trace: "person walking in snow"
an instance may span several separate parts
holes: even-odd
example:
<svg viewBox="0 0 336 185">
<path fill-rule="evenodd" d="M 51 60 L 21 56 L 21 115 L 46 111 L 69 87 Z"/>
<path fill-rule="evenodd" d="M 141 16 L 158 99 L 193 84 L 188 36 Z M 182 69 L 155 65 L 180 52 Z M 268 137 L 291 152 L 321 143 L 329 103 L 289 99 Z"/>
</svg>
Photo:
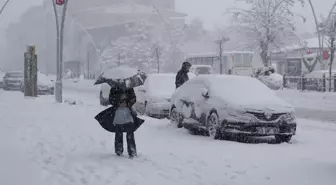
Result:
<svg viewBox="0 0 336 185">
<path fill-rule="evenodd" d="M 123 89 L 117 86 L 111 88 L 109 96 L 109 101 L 112 106 L 114 110 L 114 118 L 113 123 L 116 127 L 115 138 L 115 151 L 116 155 L 121 156 L 123 153 L 123 132 L 126 132 L 127 148 L 128 153 L 129 157 L 134 158 L 137 154 L 134 133 L 132 129 L 134 122 L 137 118 L 137 114 L 132 108 L 136 101 L 136 96 L 133 88 L 129 89 Z"/>
<path fill-rule="evenodd" d="M 183 62 L 181 69 L 179 70 L 176 76 L 175 83 L 177 89 L 179 87 L 189 80 L 188 74 L 189 72 L 189 68 L 190 70 L 191 64 L 188 62 Z"/>
</svg>

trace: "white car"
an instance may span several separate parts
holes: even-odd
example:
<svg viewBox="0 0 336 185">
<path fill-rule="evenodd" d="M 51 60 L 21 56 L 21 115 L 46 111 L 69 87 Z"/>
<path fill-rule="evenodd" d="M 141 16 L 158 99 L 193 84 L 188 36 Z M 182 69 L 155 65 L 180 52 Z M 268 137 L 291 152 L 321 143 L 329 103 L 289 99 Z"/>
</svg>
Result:
<svg viewBox="0 0 336 185">
<path fill-rule="evenodd" d="M 211 66 L 209 65 L 192 65 L 189 70 L 191 72 L 198 76 L 199 75 L 208 75 L 213 73 L 213 70 Z"/>
<path fill-rule="evenodd" d="M 44 74 L 40 72 L 38 72 L 37 75 L 37 94 L 40 95 L 53 95 L 54 93 L 54 83 L 52 79 L 51 81 L 51 78 Z M 22 82 L 20 86 L 21 93 L 22 92 L 24 92 L 24 83 Z"/>
<path fill-rule="evenodd" d="M 170 120 L 179 127 L 184 127 L 192 131 L 206 131 L 212 137 L 216 139 L 222 136 L 224 137 L 233 135 L 260 136 L 275 136 L 277 142 L 288 142 L 296 132 L 296 120 L 293 106 L 276 96 L 274 92 L 257 79 L 251 77 L 230 75 L 204 75 L 195 77 L 184 84 L 175 91 L 171 98 L 170 113 Z"/>
<path fill-rule="evenodd" d="M 169 116 L 170 99 L 175 90 L 175 80 L 176 74 L 150 74 L 145 81 L 144 85 L 139 87 L 135 88 L 135 92 L 137 97 L 137 102 L 135 106 L 138 112 L 140 112 L 152 117 L 159 118 L 164 118 Z"/>
</svg>

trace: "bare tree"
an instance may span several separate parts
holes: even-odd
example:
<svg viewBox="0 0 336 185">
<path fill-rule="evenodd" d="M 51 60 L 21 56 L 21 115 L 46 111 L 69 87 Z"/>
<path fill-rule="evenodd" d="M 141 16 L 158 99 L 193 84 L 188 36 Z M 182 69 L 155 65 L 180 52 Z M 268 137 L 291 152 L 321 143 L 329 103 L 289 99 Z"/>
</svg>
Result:
<svg viewBox="0 0 336 185">
<path fill-rule="evenodd" d="M 228 13 L 233 15 L 232 17 L 233 23 L 231 27 L 231 30 L 242 35 L 242 36 L 246 38 L 246 48 L 254 48 L 258 47 L 260 50 L 260 55 L 264 65 L 268 67 L 268 55 L 271 49 L 280 47 L 286 44 L 291 40 L 300 40 L 295 33 L 296 29 L 294 19 L 296 15 L 302 18 L 305 23 L 305 18 L 299 15 L 293 13 L 292 9 L 297 1 L 304 5 L 304 0 L 241 0 L 251 6 L 245 9 L 237 8 L 228 9 Z"/>
<path fill-rule="evenodd" d="M 318 26 L 320 26 L 320 31 L 324 37 L 326 41 L 327 42 L 325 42 L 328 47 L 330 54 L 328 66 L 329 66 L 329 79 L 328 77 L 329 85 L 329 91 L 331 91 L 331 86 L 332 70 L 333 62 L 335 57 L 336 45 L 335 47 L 336 35 L 336 14 L 335 12 L 331 12 L 327 19 L 323 19 L 322 23 Z"/>
</svg>

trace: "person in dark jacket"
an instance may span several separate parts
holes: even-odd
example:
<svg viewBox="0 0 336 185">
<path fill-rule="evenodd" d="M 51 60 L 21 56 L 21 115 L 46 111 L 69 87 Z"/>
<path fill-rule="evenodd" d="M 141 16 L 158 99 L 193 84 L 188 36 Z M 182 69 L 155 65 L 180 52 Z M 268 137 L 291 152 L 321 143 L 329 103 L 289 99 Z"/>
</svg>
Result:
<svg viewBox="0 0 336 185">
<path fill-rule="evenodd" d="M 179 70 L 176 76 L 175 82 L 176 88 L 180 87 L 182 85 L 187 81 L 189 80 L 188 74 L 189 72 L 189 68 L 190 70 L 191 64 L 188 62 L 183 62 L 181 69 Z"/>
<path fill-rule="evenodd" d="M 123 132 L 121 128 L 123 124 L 133 124 L 136 117 L 136 113 L 132 108 L 132 107 L 136 102 L 136 96 L 133 88 L 125 90 L 117 86 L 111 88 L 109 96 L 109 101 L 112 106 L 113 106 L 115 113 L 113 124 L 115 124 L 117 130 L 115 133 L 115 153 L 119 156 L 121 156 L 123 152 Z M 137 154 L 135 140 L 134 136 L 134 132 L 128 131 L 126 135 L 128 156 L 129 155 L 131 157 L 135 157 Z M 119 127 L 120 129 L 117 128 Z"/>
</svg>

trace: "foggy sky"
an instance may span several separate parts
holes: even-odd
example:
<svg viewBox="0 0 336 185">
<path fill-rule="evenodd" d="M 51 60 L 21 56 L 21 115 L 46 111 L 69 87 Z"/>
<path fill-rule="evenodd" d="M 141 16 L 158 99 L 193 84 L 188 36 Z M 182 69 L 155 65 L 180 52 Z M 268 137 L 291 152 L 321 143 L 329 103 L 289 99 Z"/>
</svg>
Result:
<svg viewBox="0 0 336 185">
<path fill-rule="evenodd" d="M 214 24 L 224 25 L 228 25 L 227 16 L 226 19 L 223 15 L 223 13 L 226 9 L 236 5 L 235 0 L 176 0 L 177 10 L 189 14 L 189 19 L 197 17 L 201 18 L 205 23 L 206 28 L 213 28 Z M 29 6 L 41 3 L 43 0 L 12 0 L 4 11 L 0 18 L 0 39 L 3 40 L 4 38 L 4 31 L 10 21 L 16 21 L 22 12 L 26 10 Z M 313 30 L 310 32 L 314 32 L 314 23 L 310 8 L 309 6 L 302 8 L 299 6 L 295 8 L 296 12 L 303 14 L 308 19 L 307 23 L 298 26 L 298 30 L 301 31 Z M 316 9 L 317 14 L 327 14 L 330 8 L 335 0 L 312 0 L 314 5 Z M 1 6 L 6 0 L 0 0 Z M 1 41 L 0 47 L 4 47 Z"/>
<path fill-rule="evenodd" d="M 226 9 L 234 6 L 241 5 L 241 2 L 235 2 L 235 0 L 176 0 L 177 8 L 178 10 L 189 14 L 189 19 L 192 18 L 199 17 L 204 21 L 207 28 L 212 28 L 214 24 L 228 25 L 228 22 L 223 15 L 223 13 Z M 313 30 L 310 32 L 314 32 L 315 25 L 311 11 L 310 7 L 307 3 L 306 6 L 303 8 L 300 6 L 295 7 L 295 12 L 302 14 L 303 16 L 307 18 L 307 23 L 298 25 L 298 31 L 301 32 L 309 30 Z M 336 0 L 312 0 L 317 15 L 323 14 L 326 15 L 329 13 L 330 9 L 335 1 Z M 192 4 L 192 6 L 189 5 Z"/>
</svg>

